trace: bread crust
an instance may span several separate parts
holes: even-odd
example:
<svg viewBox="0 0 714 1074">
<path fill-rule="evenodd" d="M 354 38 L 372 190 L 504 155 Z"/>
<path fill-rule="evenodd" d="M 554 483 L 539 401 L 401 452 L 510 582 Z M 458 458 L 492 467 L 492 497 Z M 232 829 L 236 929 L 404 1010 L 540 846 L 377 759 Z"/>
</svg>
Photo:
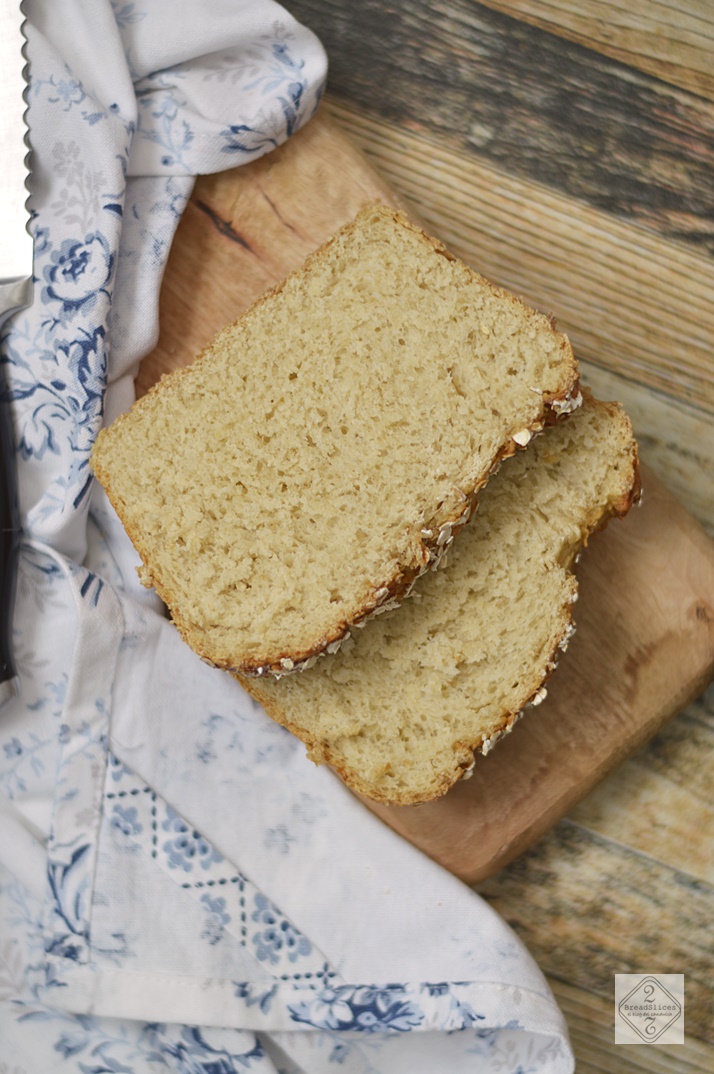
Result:
<svg viewBox="0 0 714 1074">
<path fill-rule="evenodd" d="M 467 273 L 494 296 L 513 304 L 530 319 L 545 318 L 558 338 L 562 358 L 569 373 L 562 391 L 542 394 L 540 411 L 528 426 L 516 431 L 499 448 L 486 475 L 471 488 L 462 491 L 463 499 L 458 509 L 432 519 L 411 539 L 403 562 L 387 576 L 369 580 L 362 595 L 347 614 L 307 636 L 303 646 L 279 649 L 264 649 L 258 657 L 246 655 L 241 661 L 209 651 L 195 625 L 182 614 L 180 597 L 158 566 L 152 564 L 149 550 L 139 531 L 132 524 L 125 505 L 114 489 L 111 477 L 102 462 L 102 450 L 108 430 L 100 430 L 90 461 L 91 468 L 105 490 L 142 561 L 138 574 L 143 585 L 154 589 L 166 605 L 181 636 L 206 664 L 246 677 L 270 676 L 276 678 L 310 669 L 319 658 L 335 653 L 350 636 L 353 629 L 359 629 L 374 616 L 397 607 L 409 595 L 415 582 L 425 571 L 436 568 L 460 531 L 476 509 L 478 494 L 505 459 L 526 446 L 530 439 L 545 427 L 568 416 L 582 402 L 577 365 L 568 337 L 556 330 L 554 320 L 533 310 L 515 296 L 495 285 L 461 262 Z M 304 265 L 262 295 L 232 326 L 237 325 L 249 318 L 264 304 L 281 293 L 292 278 L 300 275 L 346 236 L 355 231 L 364 217 L 377 211 L 420 237 L 438 254 L 453 262 L 460 262 L 440 241 L 429 235 L 399 211 L 377 201 L 366 207 L 321 247 L 307 258 Z M 180 380 L 199 369 L 211 347 L 210 343 L 189 366 L 164 375 L 134 407 L 150 409 L 158 395 L 170 392 Z M 118 417 L 111 428 L 117 428 L 128 419 L 128 413 Z"/>
</svg>

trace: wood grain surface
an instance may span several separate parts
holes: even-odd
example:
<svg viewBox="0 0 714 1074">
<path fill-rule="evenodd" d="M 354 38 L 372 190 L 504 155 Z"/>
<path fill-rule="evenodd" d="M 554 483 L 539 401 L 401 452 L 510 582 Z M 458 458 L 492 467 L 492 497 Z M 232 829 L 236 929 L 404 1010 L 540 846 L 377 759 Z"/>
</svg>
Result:
<svg viewBox="0 0 714 1074">
<path fill-rule="evenodd" d="M 714 66 L 711 61 L 714 45 L 714 8 L 708 0 L 680 0 L 675 4 L 650 0 L 581 0 L 576 6 L 567 0 L 484 0 L 485 5 L 593 49 L 699 95 L 714 99 Z"/>
<path fill-rule="evenodd" d="M 712 212 L 712 12 L 707 0 L 582 0 L 487 0 L 488 8 L 466 0 L 397 0 L 348 6 L 329 0 L 295 0 L 289 8 L 320 35 L 332 65 L 326 105 L 388 183 L 443 238 L 492 277 L 556 316 L 572 337 L 587 379 L 599 395 L 624 401 L 649 468 L 714 536 L 714 453 L 712 381 Z M 714 1070 L 712 823 L 712 759 L 714 755 L 714 691 L 712 687 L 607 777 L 539 842 L 477 887 L 527 942 L 545 972 L 568 1021 L 579 1074 L 704 1074 Z M 625 1047 L 614 1044 L 614 972 L 662 971 L 685 973 L 685 1045 Z M 293 241 L 311 240 L 309 222 L 302 219 Z M 271 215 L 266 201 L 258 219 L 269 228 Z"/>
<path fill-rule="evenodd" d="M 711 910 L 714 888 L 652 856 L 638 853 L 569 819 L 547 835 L 535 852 L 527 852 L 494 880 L 484 882 L 478 889 L 516 928 L 538 962 L 549 975 L 612 1002 L 614 973 L 663 972 L 685 972 L 687 1034 L 711 1040 Z M 678 1054 L 670 1047 L 665 1053 L 675 1062 L 665 1070 L 677 1070 Z M 626 1065 L 627 1052 L 621 1053 L 621 1065 L 614 1070 L 638 1069 Z M 650 1070 L 647 1057 L 642 1057 L 643 1070 Z M 582 882 L 584 872 L 590 877 L 589 885 Z M 693 1069 L 711 1070 L 704 1064 Z M 614 1020 L 610 1008 L 608 1024 Z"/>
</svg>

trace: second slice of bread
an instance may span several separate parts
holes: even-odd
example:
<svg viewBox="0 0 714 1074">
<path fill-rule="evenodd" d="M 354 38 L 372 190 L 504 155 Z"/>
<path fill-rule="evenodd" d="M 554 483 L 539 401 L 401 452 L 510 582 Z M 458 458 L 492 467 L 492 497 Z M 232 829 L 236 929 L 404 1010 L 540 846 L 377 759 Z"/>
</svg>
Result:
<svg viewBox="0 0 714 1074">
<path fill-rule="evenodd" d="M 439 797 L 474 764 L 474 753 L 487 753 L 498 738 L 512 726 L 528 701 L 537 704 L 545 695 L 543 684 L 553 668 L 558 647 L 564 648 L 571 631 L 571 610 L 578 586 L 569 568 L 581 544 L 612 515 L 623 515 L 639 492 L 637 454 L 629 420 L 619 406 L 586 398 L 583 407 L 566 422 L 546 431 L 528 450 L 508 462 L 482 493 L 478 512 L 454 544 L 446 568 L 422 578 L 406 605 L 366 625 L 340 653 L 301 675 L 278 682 L 243 680 L 243 684 L 274 718 L 307 742 L 312 759 L 333 765 L 349 785 L 371 799 L 403 805 Z"/>
<path fill-rule="evenodd" d="M 319 653 L 336 649 L 353 624 L 402 598 L 420 573 L 434 564 L 472 511 L 474 496 L 498 461 L 522 445 L 553 416 L 577 405 L 577 371 L 570 344 L 548 319 L 484 280 L 398 213 L 381 205 L 367 208 L 286 281 L 225 330 L 190 367 L 171 374 L 98 438 L 91 462 L 143 560 L 142 579 L 162 596 L 185 640 L 210 663 L 246 674 L 285 673 L 311 664 Z"/>
</svg>

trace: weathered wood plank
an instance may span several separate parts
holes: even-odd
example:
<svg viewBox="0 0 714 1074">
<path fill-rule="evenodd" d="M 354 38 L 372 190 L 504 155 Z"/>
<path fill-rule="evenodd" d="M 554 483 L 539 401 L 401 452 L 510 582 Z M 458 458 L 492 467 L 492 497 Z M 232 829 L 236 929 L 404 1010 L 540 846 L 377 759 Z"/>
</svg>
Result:
<svg viewBox="0 0 714 1074">
<path fill-rule="evenodd" d="M 678 0 L 677 4 L 656 0 L 578 0 L 577 5 L 568 0 L 481 0 L 486 6 L 600 52 L 694 93 L 714 100 L 714 8 L 708 0 Z"/>
<path fill-rule="evenodd" d="M 504 173 L 479 160 L 328 99 L 330 111 L 393 187 L 415 206 L 421 217 L 454 251 L 488 277 L 500 283 L 543 310 L 555 313 L 558 323 L 569 334 L 579 357 L 700 409 L 708 416 L 714 414 L 714 265 L 710 259 L 575 200 Z M 701 456 L 711 458 L 713 443 L 710 435 Z"/>
<path fill-rule="evenodd" d="M 319 34 L 330 56 L 329 92 L 358 108 L 412 129 L 443 138 L 452 148 L 582 201 L 708 251 L 714 251 L 712 167 L 714 163 L 714 105 L 599 54 L 468 0 L 417 1 L 390 6 L 374 0 L 348 6 L 338 0 L 296 0 L 291 11 Z"/>
<path fill-rule="evenodd" d="M 570 819 L 590 830 L 666 862 L 672 867 L 687 872 L 697 879 L 714 885 L 714 805 L 682 785 L 678 785 L 666 775 L 653 769 L 648 763 L 647 751 L 643 752 L 619 767 L 570 813 Z M 709 757 L 714 746 L 714 736 L 709 743 Z"/>
<path fill-rule="evenodd" d="M 609 1000 L 550 976 L 549 983 L 568 1023 L 576 1064 L 577 1074 L 708 1074 L 714 1067 L 714 1046 L 687 1036 L 685 1023 L 685 1046 L 650 1045 L 637 1047 L 614 1044 L 614 986 Z"/>
<path fill-rule="evenodd" d="M 613 998 L 614 973 L 679 972 L 685 973 L 685 1023 L 687 1035 L 714 1044 L 711 981 L 713 945 L 711 923 L 714 912 L 714 888 L 681 871 L 592 832 L 568 819 L 563 821 L 537 845 L 497 875 L 477 886 L 479 890 L 523 939 L 546 974 L 594 994 L 609 1004 Z"/>
<path fill-rule="evenodd" d="M 641 754 L 650 770 L 664 776 L 678 787 L 685 788 L 688 792 L 710 806 L 713 800 L 711 759 L 714 754 L 714 685 L 703 696 L 689 706 L 677 719 L 666 725 L 648 744 Z M 714 839 L 710 845 L 710 856 L 714 845 Z"/>
</svg>

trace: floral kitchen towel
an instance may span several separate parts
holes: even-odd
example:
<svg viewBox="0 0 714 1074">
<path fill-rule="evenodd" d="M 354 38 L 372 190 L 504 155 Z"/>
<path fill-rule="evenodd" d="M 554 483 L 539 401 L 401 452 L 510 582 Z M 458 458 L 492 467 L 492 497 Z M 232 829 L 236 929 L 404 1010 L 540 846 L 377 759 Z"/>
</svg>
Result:
<svg viewBox="0 0 714 1074">
<path fill-rule="evenodd" d="M 272 0 L 115 0 L 31 0 L 27 5 L 31 82 L 28 98 L 33 155 L 32 200 L 36 279 L 33 306 L 2 327 L 2 357 L 14 422 L 23 534 L 13 637 L 21 694 L 0 710 L 0 1057 L 11 1074 L 130 1072 L 364 1074 L 571 1072 L 573 1064 L 563 1020 L 542 976 L 516 937 L 485 903 L 383 826 L 329 773 L 306 762 L 303 745 L 269 720 L 230 677 L 207 667 L 183 644 L 154 597 L 137 584 L 135 552 L 88 468 L 89 453 L 99 427 L 131 404 L 136 365 L 157 339 L 157 294 L 171 241 L 196 175 L 250 161 L 290 137 L 316 111 L 325 77 L 326 59 L 317 39 Z"/>
</svg>

